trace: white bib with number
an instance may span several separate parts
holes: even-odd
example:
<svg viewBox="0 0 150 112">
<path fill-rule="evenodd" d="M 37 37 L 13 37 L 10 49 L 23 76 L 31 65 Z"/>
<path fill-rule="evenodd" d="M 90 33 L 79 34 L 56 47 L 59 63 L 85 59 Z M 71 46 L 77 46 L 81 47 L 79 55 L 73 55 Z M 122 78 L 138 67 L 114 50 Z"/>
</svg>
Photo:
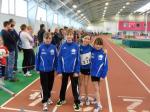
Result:
<svg viewBox="0 0 150 112">
<path fill-rule="evenodd" d="M 91 56 L 91 52 L 83 54 L 79 55 L 81 56 L 81 65 L 86 65 L 90 64 Z"/>
</svg>

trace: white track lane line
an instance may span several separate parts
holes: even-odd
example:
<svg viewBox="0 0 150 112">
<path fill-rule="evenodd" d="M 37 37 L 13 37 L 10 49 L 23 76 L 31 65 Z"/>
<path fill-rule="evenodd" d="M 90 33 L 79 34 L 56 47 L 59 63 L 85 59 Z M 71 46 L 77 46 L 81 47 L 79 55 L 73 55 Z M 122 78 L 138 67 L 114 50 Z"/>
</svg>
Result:
<svg viewBox="0 0 150 112">
<path fill-rule="evenodd" d="M 2 108 L 3 107 L 15 98 L 24 91 L 33 84 L 40 79 L 38 78 L 35 80 L 23 89 L 19 92 L 13 97 L 8 100 L 0 106 Z"/>
<path fill-rule="evenodd" d="M 136 74 L 129 66 L 121 57 L 117 52 L 117 51 L 113 49 L 111 45 L 106 41 L 105 40 L 106 43 L 113 51 L 119 58 L 130 71 L 133 75 L 139 82 L 150 95 L 150 90 L 143 82 Z"/>
<path fill-rule="evenodd" d="M 13 111 L 26 112 L 41 112 L 39 111 L 28 110 L 24 109 L 26 110 L 22 109 L 14 108 L 5 107 L 0 108 L 3 109 Z"/>
<path fill-rule="evenodd" d="M 109 88 L 108 80 L 106 76 L 105 80 L 106 88 L 108 100 L 109 112 L 113 112 L 111 99 Z"/>
<path fill-rule="evenodd" d="M 132 54 L 131 52 L 126 49 L 125 49 L 122 47 L 120 47 L 120 48 L 129 54 L 133 57 L 145 64 L 145 65 L 150 67 L 150 64 L 149 64 L 136 56 L 137 55 Z M 113 41 L 109 40 L 111 42 L 114 44 L 115 44 Z"/>
<path fill-rule="evenodd" d="M 58 108 L 55 104 L 55 106 L 52 111 L 52 112 L 56 112 Z M 67 89 L 66 92 L 68 90 L 71 84 L 71 81 L 69 81 L 69 84 L 67 85 Z"/>
</svg>

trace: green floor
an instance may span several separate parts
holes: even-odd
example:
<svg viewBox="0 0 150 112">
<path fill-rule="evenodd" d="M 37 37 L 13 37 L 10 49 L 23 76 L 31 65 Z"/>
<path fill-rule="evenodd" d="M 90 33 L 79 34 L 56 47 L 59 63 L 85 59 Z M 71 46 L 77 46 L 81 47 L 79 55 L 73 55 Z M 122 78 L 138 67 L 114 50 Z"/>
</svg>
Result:
<svg viewBox="0 0 150 112">
<path fill-rule="evenodd" d="M 150 48 L 130 48 L 123 45 L 122 44 L 122 40 L 111 39 L 112 42 L 119 46 L 124 48 L 127 52 L 134 56 L 146 64 L 150 66 Z"/>
<path fill-rule="evenodd" d="M 16 93 L 17 93 L 28 85 L 40 76 L 38 74 L 37 75 L 35 71 L 32 71 L 32 74 L 34 74 L 30 77 L 25 77 L 24 78 L 23 73 L 19 73 L 15 76 L 19 79 L 19 81 L 14 83 L 14 82 L 5 81 L 5 87 Z M 0 90 L 0 105 L 1 105 L 6 101 L 11 98 L 11 95 L 7 93 L 2 90 Z M 23 59 L 22 53 L 19 53 L 18 66 L 21 67 L 22 63 L 22 57 Z M 21 69 L 18 70 L 21 71 Z"/>
</svg>

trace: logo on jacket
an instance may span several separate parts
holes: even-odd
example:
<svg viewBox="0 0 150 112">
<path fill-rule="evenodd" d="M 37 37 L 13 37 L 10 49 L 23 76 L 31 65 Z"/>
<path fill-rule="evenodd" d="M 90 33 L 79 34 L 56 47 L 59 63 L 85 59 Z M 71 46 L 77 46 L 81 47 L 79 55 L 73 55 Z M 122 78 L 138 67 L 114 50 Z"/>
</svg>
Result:
<svg viewBox="0 0 150 112">
<path fill-rule="evenodd" d="M 76 49 L 72 49 L 71 52 L 71 54 L 76 54 Z"/>
<path fill-rule="evenodd" d="M 42 51 L 45 51 L 45 49 L 42 49 Z"/>
<path fill-rule="evenodd" d="M 50 50 L 50 54 L 53 55 L 54 55 L 54 50 L 52 50 L 54 49 Z"/>
<path fill-rule="evenodd" d="M 103 55 L 99 55 L 98 58 L 98 60 L 102 60 L 103 59 Z"/>
</svg>

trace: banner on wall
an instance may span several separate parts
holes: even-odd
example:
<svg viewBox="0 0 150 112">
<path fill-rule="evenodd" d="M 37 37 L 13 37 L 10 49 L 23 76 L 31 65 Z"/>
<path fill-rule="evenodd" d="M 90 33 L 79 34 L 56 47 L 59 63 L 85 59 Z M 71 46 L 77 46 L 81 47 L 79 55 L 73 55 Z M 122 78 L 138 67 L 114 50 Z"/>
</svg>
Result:
<svg viewBox="0 0 150 112">
<path fill-rule="evenodd" d="M 119 21 L 119 28 L 118 26 L 119 30 L 124 31 L 145 31 L 146 26 L 145 23 L 146 22 L 141 22 L 127 21 Z M 147 31 L 150 31 L 150 22 L 148 22 L 147 27 Z"/>
</svg>

